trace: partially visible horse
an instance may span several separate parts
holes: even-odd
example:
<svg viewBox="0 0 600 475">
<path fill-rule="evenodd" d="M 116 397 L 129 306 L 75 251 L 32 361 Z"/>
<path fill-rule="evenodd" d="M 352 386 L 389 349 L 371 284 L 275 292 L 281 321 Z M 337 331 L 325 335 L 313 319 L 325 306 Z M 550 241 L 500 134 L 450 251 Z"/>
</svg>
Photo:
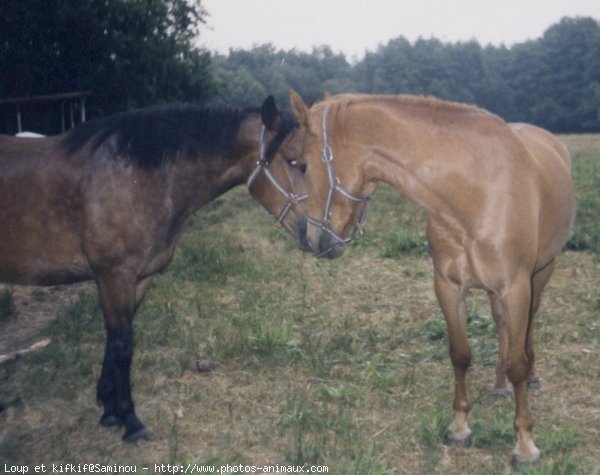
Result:
<svg viewBox="0 0 600 475">
<path fill-rule="evenodd" d="M 532 330 L 542 291 L 553 271 L 555 258 L 570 236 L 575 210 L 574 188 L 570 173 L 570 158 L 566 149 L 549 133 L 532 125 L 506 123 L 495 115 L 474 107 L 414 96 L 345 95 L 328 98 L 308 109 L 297 94 L 292 93 L 292 105 L 301 128 L 297 139 L 304 149 L 297 162 L 306 169 L 309 197 L 306 203 L 309 245 L 318 256 L 332 258 L 340 256 L 360 230 L 368 201 L 381 181 L 388 183 L 427 211 L 427 236 L 434 267 L 435 292 L 447 322 L 451 357 L 455 375 L 454 419 L 447 437 L 452 443 L 467 446 L 471 444 L 471 432 L 467 420 L 471 405 L 466 378 L 471 356 L 467 335 L 466 293 L 472 288 L 480 288 L 488 293 L 499 336 L 499 354 L 496 383 L 496 390 L 505 390 L 507 376 L 514 388 L 516 411 L 514 422 L 517 438 L 512 460 L 516 463 L 532 463 L 539 460 L 540 453 L 532 438 L 532 419 L 528 410 L 527 387 L 534 361 Z"/>
<path fill-rule="evenodd" d="M 233 187 L 247 181 L 251 194 L 295 235 L 303 235 L 305 222 L 297 204 L 301 198 L 287 190 L 300 190 L 299 172 L 277 155 L 294 153 L 291 139 L 298 131 L 292 113 L 278 110 L 273 99 L 268 97 L 261 109 L 205 108 L 192 105 L 177 105 L 126 113 L 105 119 L 88 122 L 61 136 L 31 139 L 0 136 L 0 281 L 28 285 L 52 285 L 94 280 L 97 285 L 107 333 L 104 361 L 96 395 L 105 409 L 100 421 L 103 426 L 125 425 L 124 441 L 134 441 L 146 438 L 150 435 L 136 414 L 131 394 L 130 371 L 133 349 L 132 320 L 155 274 L 165 269 L 172 258 L 186 219 L 201 207 Z"/>
</svg>

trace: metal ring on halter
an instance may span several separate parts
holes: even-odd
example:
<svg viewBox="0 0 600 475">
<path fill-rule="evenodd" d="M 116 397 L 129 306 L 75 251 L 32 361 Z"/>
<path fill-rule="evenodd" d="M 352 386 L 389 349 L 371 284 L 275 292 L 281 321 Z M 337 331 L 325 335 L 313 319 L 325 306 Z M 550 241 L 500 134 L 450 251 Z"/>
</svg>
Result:
<svg viewBox="0 0 600 475">
<path fill-rule="evenodd" d="M 261 129 L 259 147 L 259 156 L 256 167 L 250 175 L 246 183 L 246 185 L 249 191 L 255 181 L 260 174 L 264 173 L 269 181 L 279 193 L 283 195 L 286 200 L 286 203 L 283 208 L 277 216 L 273 215 L 280 225 L 285 219 L 292 207 L 302 202 L 308 198 L 308 194 L 306 193 L 299 195 L 292 192 L 288 192 L 281 184 L 272 173 L 270 169 L 270 164 L 267 160 L 265 154 L 265 137 L 266 127 L 263 125 Z"/>
<path fill-rule="evenodd" d="M 351 193 L 344 188 L 336 174 L 335 167 L 333 161 L 333 152 L 329 144 L 328 135 L 327 124 L 329 109 L 329 105 L 325 110 L 323 115 L 322 126 L 323 146 L 321 150 L 321 160 L 326 167 L 329 185 L 323 216 L 321 220 L 316 219 L 307 215 L 307 222 L 330 234 L 337 241 L 319 254 L 318 257 L 326 254 L 334 248 L 341 246 L 348 246 L 362 234 L 369 202 L 372 196 L 358 196 Z M 355 202 L 364 203 L 358 219 L 354 226 L 351 237 L 345 239 L 338 234 L 331 226 L 330 221 L 334 196 L 336 192 L 348 199 Z"/>
</svg>

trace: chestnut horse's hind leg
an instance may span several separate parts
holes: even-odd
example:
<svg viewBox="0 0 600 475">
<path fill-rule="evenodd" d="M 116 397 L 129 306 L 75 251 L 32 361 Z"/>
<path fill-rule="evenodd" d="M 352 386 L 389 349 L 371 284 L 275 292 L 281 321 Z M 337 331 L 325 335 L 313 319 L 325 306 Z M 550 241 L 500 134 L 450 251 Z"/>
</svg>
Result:
<svg viewBox="0 0 600 475">
<path fill-rule="evenodd" d="M 136 301 L 136 290 L 135 279 L 124 273 L 113 273 L 104 275 L 97 279 L 100 301 L 104 316 L 107 335 L 105 354 L 102 371 L 97 388 L 97 396 L 104 408 L 104 413 L 100 422 L 104 426 L 119 425 L 124 425 L 126 430 L 123 440 L 130 442 L 149 438 L 149 434 L 144 425 L 135 414 L 134 404 L 131 395 L 130 370 L 133 348 L 133 333 L 132 322 Z"/>
<path fill-rule="evenodd" d="M 540 450 L 534 445 L 532 432 L 533 422 L 529 412 L 527 396 L 527 385 L 532 366 L 531 349 L 528 343 L 530 336 L 530 320 L 532 304 L 532 295 L 531 276 L 520 274 L 502 293 L 499 297 L 502 303 L 506 320 L 508 340 L 506 360 L 506 373 L 514 388 L 515 400 L 515 411 L 514 426 L 517 437 L 517 443 L 513 453 L 513 464 L 520 464 L 525 463 L 529 464 L 538 462 L 540 458 Z"/>
<path fill-rule="evenodd" d="M 531 368 L 530 374 L 527 385 L 528 389 L 539 389 L 541 385 L 541 381 L 535 370 L 535 360 L 533 348 L 533 322 L 540 305 L 542 293 L 554 270 L 554 259 L 550 263 L 533 275 L 532 280 L 532 293 L 526 349 Z M 506 365 L 507 343 L 508 338 L 507 329 L 507 323 L 504 317 L 504 312 L 502 302 L 492 293 L 489 294 L 492 312 L 497 328 L 499 343 L 498 359 L 497 359 L 495 383 L 492 391 L 494 395 L 503 396 L 507 396 L 510 392 L 507 385 L 508 381 L 506 375 Z"/>
<path fill-rule="evenodd" d="M 454 413 L 454 419 L 448 430 L 447 437 L 449 443 L 463 447 L 469 447 L 472 442 L 470 429 L 468 425 L 468 416 L 471 408 L 471 404 L 467 384 L 467 371 L 471 361 L 471 353 L 467 336 L 467 317 L 465 309 L 464 292 L 444 278 L 437 270 L 434 279 L 436 294 L 447 323 L 450 346 L 450 354 L 455 376 L 455 396 L 453 405 Z"/>
<path fill-rule="evenodd" d="M 541 385 L 541 380 L 537 374 L 534 367 L 535 359 L 533 347 L 533 323 L 541 302 L 542 293 L 544 288 L 548 282 L 555 268 L 555 262 L 553 259 L 550 263 L 533 275 L 532 280 L 532 297 L 526 349 L 528 356 L 532 366 L 531 373 L 528 380 L 528 389 L 539 389 Z"/>
<path fill-rule="evenodd" d="M 504 314 L 504 309 L 501 301 L 496 295 L 490 292 L 489 296 L 491 307 L 492 315 L 495 321 L 498 335 L 498 352 L 495 373 L 495 382 L 492 391 L 493 395 L 504 397 L 509 395 L 510 391 L 508 387 L 508 380 L 506 374 L 506 360 L 508 348 L 508 332 L 507 323 Z"/>
</svg>

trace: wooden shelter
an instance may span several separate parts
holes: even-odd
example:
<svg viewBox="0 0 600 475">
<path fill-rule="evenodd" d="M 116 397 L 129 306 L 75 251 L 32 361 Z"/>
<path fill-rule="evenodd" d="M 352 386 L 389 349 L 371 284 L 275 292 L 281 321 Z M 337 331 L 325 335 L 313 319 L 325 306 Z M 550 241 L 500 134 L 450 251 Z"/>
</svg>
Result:
<svg viewBox="0 0 600 475">
<path fill-rule="evenodd" d="M 27 97 L 23 97 L 0 99 L 0 133 L 13 135 L 25 131 L 31 131 L 49 135 L 61 133 L 86 120 L 86 99 L 93 91 L 79 91 L 67 93 Z"/>
</svg>

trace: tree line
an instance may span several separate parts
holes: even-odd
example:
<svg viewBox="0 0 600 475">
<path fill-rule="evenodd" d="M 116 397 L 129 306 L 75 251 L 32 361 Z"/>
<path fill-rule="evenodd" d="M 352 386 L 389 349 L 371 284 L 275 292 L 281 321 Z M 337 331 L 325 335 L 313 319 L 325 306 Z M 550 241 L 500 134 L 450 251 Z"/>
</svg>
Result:
<svg viewBox="0 0 600 475">
<path fill-rule="evenodd" d="M 256 46 L 251 50 L 233 50 L 226 56 L 214 56 L 213 61 L 221 94 L 234 103 L 255 104 L 269 92 L 283 101 L 289 87 L 296 89 L 308 102 L 320 99 L 325 91 L 333 93 L 350 92 L 389 94 L 411 94 L 432 95 L 443 99 L 474 104 L 496 113 L 508 121 L 519 121 L 533 123 L 557 132 L 585 132 L 600 131 L 600 24 L 592 18 L 565 18 L 547 29 L 541 38 L 517 44 L 509 48 L 504 46 L 482 46 L 475 41 L 452 43 L 444 43 L 436 39 L 420 39 L 413 43 L 401 36 L 390 41 L 373 52 L 367 52 L 363 59 L 352 64 L 341 54 L 336 54 L 327 46 L 316 48 L 310 53 L 278 50 L 271 45 Z"/>
<path fill-rule="evenodd" d="M 211 54 L 197 45 L 197 37 L 201 40 L 207 14 L 200 0 L 20 0 L 0 4 L 0 99 L 84 90 L 94 90 L 88 102 L 89 116 L 100 116 L 124 110 L 172 101 L 218 101 L 243 106 L 257 106 L 271 93 L 281 104 L 286 104 L 290 87 L 297 90 L 307 102 L 319 100 L 325 92 L 337 93 L 348 92 L 433 95 L 444 99 L 475 104 L 498 114 L 508 121 L 530 122 L 557 132 L 600 132 L 600 23 L 592 18 L 565 18 L 548 28 L 540 38 L 510 46 L 481 46 L 477 41 L 446 43 L 433 39 L 420 39 L 412 43 L 401 35 L 354 62 L 325 45 L 308 52 L 278 49 L 272 45 L 259 45 L 249 50 L 231 50 L 228 55 Z"/>
</svg>

